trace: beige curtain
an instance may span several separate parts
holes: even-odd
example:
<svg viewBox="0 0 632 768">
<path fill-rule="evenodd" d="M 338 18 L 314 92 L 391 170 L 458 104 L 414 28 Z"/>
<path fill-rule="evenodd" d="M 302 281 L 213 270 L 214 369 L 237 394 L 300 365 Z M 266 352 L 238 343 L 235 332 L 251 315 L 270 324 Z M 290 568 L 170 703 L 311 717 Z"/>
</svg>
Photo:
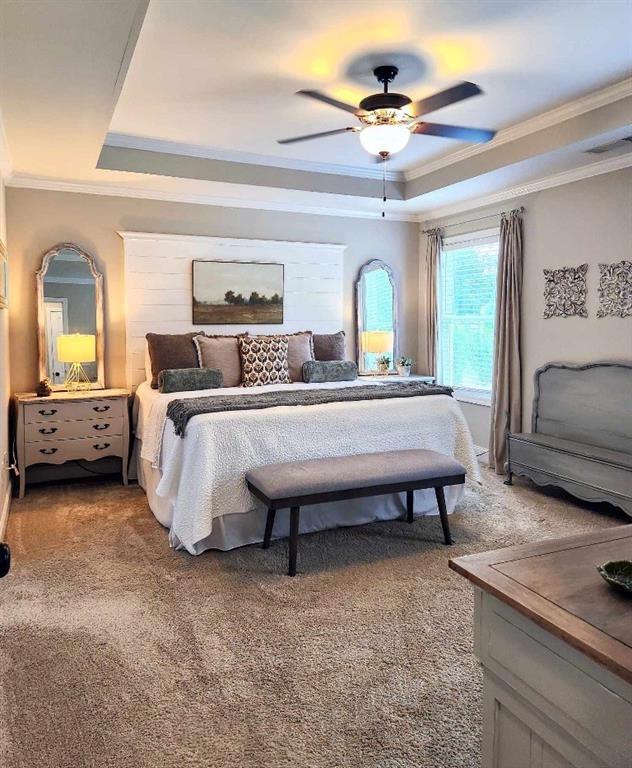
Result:
<svg viewBox="0 0 632 768">
<path fill-rule="evenodd" d="M 522 419 L 520 326 L 521 308 L 523 255 L 522 208 L 502 215 L 500 231 L 494 354 L 491 407 L 491 423 L 489 447 L 490 466 L 499 474 L 503 474 L 506 460 L 506 431 L 520 432 Z"/>
<path fill-rule="evenodd" d="M 420 335 L 424 342 L 425 348 L 422 352 L 422 358 L 420 362 L 420 372 L 426 375 L 436 376 L 437 340 L 437 281 L 440 253 L 442 245 L 442 230 L 438 228 L 426 231 L 427 241 L 425 254 L 421 261 L 420 277 L 421 281 L 420 290 L 421 296 Z"/>
</svg>

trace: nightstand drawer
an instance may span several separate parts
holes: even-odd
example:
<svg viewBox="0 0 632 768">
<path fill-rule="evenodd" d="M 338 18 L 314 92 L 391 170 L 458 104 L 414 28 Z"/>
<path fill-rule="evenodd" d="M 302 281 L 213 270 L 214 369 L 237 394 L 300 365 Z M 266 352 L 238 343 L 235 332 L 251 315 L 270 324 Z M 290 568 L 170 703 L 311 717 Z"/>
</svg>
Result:
<svg viewBox="0 0 632 768">
<path fill-rule="evenodd" d="M 119 436 L 123 434 L 123 419 L 119 417 L 108 419 L 100 419 L 77 421 L 60 421 L 45 423 L 31 423 L 25 425 L 25 439 L 26 443 L 40 442 L 44 441 L 74 439 L 90 437 L 102 437 Z"/>
<path fill-rule="evenodd" d="M 100 399 L 71 402 L 57 402 L 30 404 L 24 405 L 24 416 L 25 424 L 42 423 L 65 421 L 79 421 L 87 419 L 102 419 L 123 418 L 125 403 L 123 399 L 104 398 Z"/>
<path fill-rule="evenodd" d="M 26 465 L 38 463 L 49 463 L 60 464 L 70 460 L 94 460 L 106 456 L 121 456 L 123 452 L 123 439 L 120 435 L 112 437 L 101 437 L 64 440 L 50 440 L 43 443 L 27 443 L 25 447 L 25 461 Z"/>
</svg>

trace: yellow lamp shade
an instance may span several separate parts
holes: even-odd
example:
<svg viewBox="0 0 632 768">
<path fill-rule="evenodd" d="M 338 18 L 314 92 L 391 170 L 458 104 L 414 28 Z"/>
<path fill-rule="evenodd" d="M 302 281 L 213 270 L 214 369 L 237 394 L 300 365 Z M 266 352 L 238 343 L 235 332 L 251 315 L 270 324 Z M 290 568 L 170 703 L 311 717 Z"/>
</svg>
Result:
<svg viewBox="0 0 632 768">
<path fill-rule="evenodd" d="M 366 353 L 372 353 L 383 354 L 392 352 L 393 342 L 393 331 L 366 331 L 362 333 L 362 350 Z"/>
<path fill-rule="evenodd" d="M 61 335 L 57 337 L 57 357 L 59 362 L 68 363 L 75 363 L 94 362 L 96 359 L 96 344 L 94 335 L 84 334 L 73 334 Z"/>
</svg>

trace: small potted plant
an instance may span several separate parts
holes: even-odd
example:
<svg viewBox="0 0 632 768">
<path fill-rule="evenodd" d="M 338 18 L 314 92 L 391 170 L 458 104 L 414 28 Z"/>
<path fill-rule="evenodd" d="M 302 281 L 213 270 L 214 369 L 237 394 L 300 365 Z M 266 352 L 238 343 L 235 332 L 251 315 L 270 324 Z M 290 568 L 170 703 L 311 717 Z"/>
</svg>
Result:
<svg viewBox="0 0 632 768">
<path fill-rule="evenodd" d="M 377 357 L 377 364 L 379 373 L 384 373 L 384 374 L 388 373 L 390 369 L 391 359 L 390 355 L 386 354 L 382 354 Z"/>
<path fill-rule="evenodd" d="M 406 356 L 400 356 L 396 362 L 396 367 L 398 375 L 406 377 L 410 375 L 411 369 L 415 361 L 411 358 Z"/>
</svg>

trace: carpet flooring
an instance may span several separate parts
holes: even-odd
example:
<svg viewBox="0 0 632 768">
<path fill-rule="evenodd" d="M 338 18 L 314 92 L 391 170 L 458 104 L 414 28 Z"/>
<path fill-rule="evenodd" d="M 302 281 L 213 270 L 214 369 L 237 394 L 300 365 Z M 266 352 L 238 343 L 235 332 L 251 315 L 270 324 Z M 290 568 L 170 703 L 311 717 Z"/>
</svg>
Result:
<svg viewBox="0 0 632 768">
<path fill-rule="evenodd" d="M 7 536 L 15 558 L 11 574 L 0 582 L 0 765 L 9 768 L 476 768 L 480 758 L 481 671 L 472 653 L 472 598 L 469 584 L 447 568 L 448 557 L 621 524 L 628 519 L 604 505 L 591 507 L 519 482 L 511 489 L 486 470 L 484 487 L 471 487 L 451 521 L 455 546 L 443 547 L 438 519 L 382 523 L 301 537 L 297 578 L 286 578 L 286 542 L 276 542 L 267 552 L 253 546 L 227 553 L 209 552 L 197 558 L 169 550 L 166 533 L 152 517 L 141 489 L 105 481 L 32 488 L 23 501 L 14 501 Z"/>
</svg>

